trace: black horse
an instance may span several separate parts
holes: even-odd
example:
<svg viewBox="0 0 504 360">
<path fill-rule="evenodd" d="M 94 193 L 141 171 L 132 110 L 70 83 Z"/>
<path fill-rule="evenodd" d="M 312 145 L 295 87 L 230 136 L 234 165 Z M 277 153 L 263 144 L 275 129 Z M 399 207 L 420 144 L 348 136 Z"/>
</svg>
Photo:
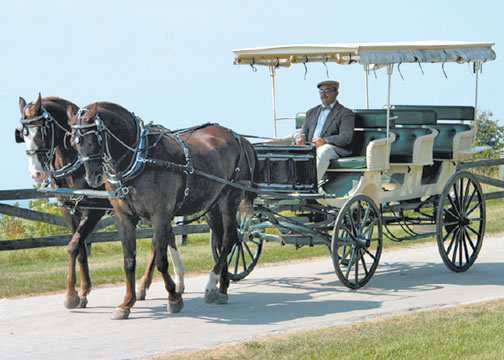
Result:
<svg viewBox="0 0 504 360">
<path fill-rule="evenodd" d="M 57 97 L 43 97 L 39 94 L 35 103 L 27 104 L 24 98 L 20 97 L 19 104 L 21 115 L 21 127 L 15 130 L 16 143 L 25 142 L 29 163 L 29 172 L 34 181 L 40 182 L 49 177 L 53 186 L 78 189 L 85 189 L 90 188 L 84 178 L 85 172 L 76 150 L 70 146 L 70 128 L 67 121 L 67 107 L 70 106 L 75 111 L 79 110 L 77 106 L 68 100 Z M 81 206 L 71 209 L 67 207 L 62 208 L 64 218 L 73 235 L 68 247 L 69 263 L 67 278 L 67 286 L 64 304 L 66 308 L 86 307 L 88 301 L 86 296 L 90 293 L 92 285 L 89 273 L 85 240 L 106 212 L 111 206 L 108 200 L 93 200 L 92 207 L 86 209 Z M 152 256 L 145 273 L 139 284 L 138 292 L 141 299 L 145 299 L 145 294 L 152 281 L 153 261 Z M 80 266 L 81 286 L 79 295 L 75 289 L 76 279 L 75 264 L 77 258 Z M 177 269 L 176 275 L 177 289 L 184 292 L 183 269 Z M 60 196 L 60 203 L 64 201 Z"/>
<path fill-rule="evenodd" d="M 255 151 L 250 143 L 230 130 L 218 125 L 210 124 L 178 133 L 169 131 L 159 126 L 143 126 L 143 122 L 121 106 L 101 101 L 81 109 L 76 113 L 72 107 L 68 107 L 69 124 L 72 128 L 72 144 L 77 150 L 85 166 L 87 183 L 93 187 L 98 187 L 105 183 L 105 190 L 118 192 L 122 197 L 111 199 L 122 241 L 127 285 L 124 301 L 114 312 L 113 319 L 127 319 L 136 299 L 134 291 L 136 258 L 135 226 L 141 217 L 154 223 L 155 230 L 152 245 L 156 266 L 162 275 L 168 295 L 168 311 L 177 312 L 183 308 L 183 300 L 168 272 L 167 249 L 176 249 L 171 222 L 173 217 L 205 212 L 214 242 L 219 249 L 220 256 L 210 275 L 205 294 L 205 302 L 227 303 L 229 280 L 226 259 L 233 245 L 238 241 L 236 217 L 240 202 L 250 210 L 255 193 L 251 191 L 256 163 Z"/>
</svg>

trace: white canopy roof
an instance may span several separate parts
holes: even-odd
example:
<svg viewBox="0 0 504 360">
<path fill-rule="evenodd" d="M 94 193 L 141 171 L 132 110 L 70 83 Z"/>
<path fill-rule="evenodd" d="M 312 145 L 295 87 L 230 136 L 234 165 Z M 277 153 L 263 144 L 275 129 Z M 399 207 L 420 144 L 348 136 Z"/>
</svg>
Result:
<svg viewBox="0 0 504 360">
<path fill-rule="evenodd" d="M 377 66 L 410 62 L 429 62 L 433 63 L 456 62 L 460 63 L 477 61 L 482 62 L 493 60 L 497 57 L 492 49 L 494 43 L 482 42 L 423 41 L 425 42 L 401 42 L 379 43 L 345 44 L 310 45 L 292 45 L 233 50 L 235 55 L 234 64 L 239 65 L 243 64 L 254 65 L 281 66 L 289 66 L 296 63 L 323 62 L 333 62 L 341 64 L 359 63 L 363 65 L 373 65 Z"/>
</svg>

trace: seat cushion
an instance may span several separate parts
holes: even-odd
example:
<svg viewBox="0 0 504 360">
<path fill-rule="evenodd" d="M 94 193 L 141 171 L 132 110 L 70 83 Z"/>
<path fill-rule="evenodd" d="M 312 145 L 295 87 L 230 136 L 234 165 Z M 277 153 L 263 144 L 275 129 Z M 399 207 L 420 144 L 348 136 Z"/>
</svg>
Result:
<svg viewBox="0 0 504 360">
<path fill-rule="evenodd" d="M 351 157 L 345 157 L 337 159 L 331 160 L 329 165 L 329 169 L 355 169 L 366 168 L 366 156 L 353 156 Z"/>
</svg>

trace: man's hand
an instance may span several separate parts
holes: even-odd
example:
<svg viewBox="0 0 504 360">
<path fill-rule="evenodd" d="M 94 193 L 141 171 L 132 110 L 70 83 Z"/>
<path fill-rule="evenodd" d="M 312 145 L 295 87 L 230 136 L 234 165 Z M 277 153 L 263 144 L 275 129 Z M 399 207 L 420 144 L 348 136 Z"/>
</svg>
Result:
<svg viewBox="0 0 504 360">
<path fill-rule="evenodd" d="M 312 141 L 315 145 L 317 148 L 327 143 L 326 142 L 323 138 L 319 137 L 316 137 L 318 138 L 313 138 Z"/>
</svg>

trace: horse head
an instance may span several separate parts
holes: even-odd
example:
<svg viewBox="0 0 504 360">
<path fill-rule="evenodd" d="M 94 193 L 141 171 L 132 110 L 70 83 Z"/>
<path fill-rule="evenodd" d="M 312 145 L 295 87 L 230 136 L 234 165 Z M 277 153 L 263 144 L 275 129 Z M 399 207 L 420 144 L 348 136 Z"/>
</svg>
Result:
<svg viewBox="0 0 504 360">
<path fill-rule="evenodd" d="M 71 144 L 77 151 L 81 160 L 84 164 L 86 174 L 85 178 L 89 186 L 94 187 L 100 187 L 104 182 L 104 171 L 102 162 L 104 158 L 104 147 L 102 131 L 103 124 L 98 115 L 98 104 L 96 103 L 91 106 L 84 107 L 74 114 L 72 107 L 68 105 L 67 109 L 68 123 L 72 129 L 71 136 Z"/>
<path fill-rule="evenodd" d="M 26 151 L 29 161 L 29 173 L 34 181 L 41 182 L 49 176 L 48 170 L 45 165 L 52 140 L 48 137 L 47 116 L 42 107 L 42 99 L 40 93 L 35 103 L 31 103 L 27 104 L 24 98 L 19 97 L 19 104 L 21 115 L 21 127 L 15 130 L 15 138 L 18 143 L 24 142 L 26 146 Z"/>
</svg>

